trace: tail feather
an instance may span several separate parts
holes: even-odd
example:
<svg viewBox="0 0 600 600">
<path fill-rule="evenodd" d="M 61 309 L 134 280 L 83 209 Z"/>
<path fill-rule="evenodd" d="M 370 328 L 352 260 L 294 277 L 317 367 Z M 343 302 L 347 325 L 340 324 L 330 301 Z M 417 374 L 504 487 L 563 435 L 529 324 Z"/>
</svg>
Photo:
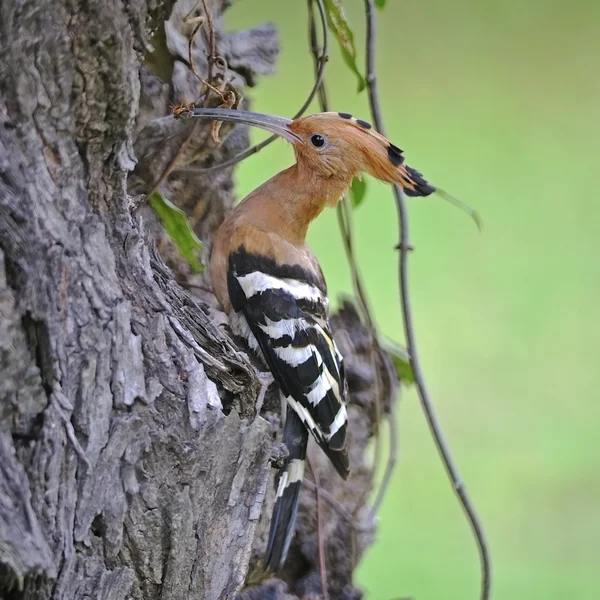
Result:
<svg viewBox="0 0 600 600">
<path fill-rule="evenodd" d="M 303 476 L 308 438 L 308 430 L 294 410 L 288 406 L 283 440 L 289 451 L 289 455 L 286 460 L 278 475 L 278 482 L 277 497 L 273 513 L 265 561 L 265 570 L 276 572 L 284 565 L 294 531 Z"/>
</svg>

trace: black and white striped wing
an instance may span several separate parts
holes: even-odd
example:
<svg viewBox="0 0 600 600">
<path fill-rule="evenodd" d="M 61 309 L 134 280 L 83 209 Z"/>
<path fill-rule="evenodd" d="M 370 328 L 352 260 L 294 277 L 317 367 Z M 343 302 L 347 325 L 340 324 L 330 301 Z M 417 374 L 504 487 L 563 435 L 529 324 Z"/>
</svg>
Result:
<svg viewBox="0 0 600 600">
<path fill-rule="evenodd" d="M 345 400 L 347 392 L 341 356 L 330 333 L 327 320 L 328 302 L 324 285 L 315 275 L 297 265 L 279 265 L 272 259 L 248 253 L 242 248 L 229 255 L 228 289 L 233 308 L 246 323 L 255 340 L 249 340 L 251 346 L 256 343 L 287 401 L 310 431 L 342 477 L 346 478 L 350 472 L 345 443 L 347 420 Z"/>
</svg>

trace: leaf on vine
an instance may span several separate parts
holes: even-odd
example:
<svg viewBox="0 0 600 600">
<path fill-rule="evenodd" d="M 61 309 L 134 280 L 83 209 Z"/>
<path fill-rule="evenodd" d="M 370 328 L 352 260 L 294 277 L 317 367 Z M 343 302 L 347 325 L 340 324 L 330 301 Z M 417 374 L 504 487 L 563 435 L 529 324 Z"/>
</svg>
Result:
<svg viewBox="0 0 600 600">
<path fill-rule="evenodd" d="M 357 208 L 362 202 L 365 196 L 366 192 L 366 181 L 355 177 L 352 182 L 351 189 L 350 188 L 351 196 L 351 202 L 353 208 Z"/>
<path fill-rule="evenodd" d="M 202 255 L 203 245 L 194 232 L 191 227 L 184 212 L 173 204 L 159 192 L 157 190 L 149 197 L 148 202 L 151 207 L 160 220 L 164 228 L 190 266 L 193 272 L 198 273 L 202 273 L 205 267 L 202 261 Z"/>
<path fill-rule="evenodd" d="M 400 380 L 405 385 L 413 384 L 415 381 L 414 375 L 407 349 L 388 339 L 381 339 L 381 348 L 390 355 L 395 368 Z"/>
<path fill-rule="evenodd" d="M 345 14 L 340 0 L 324 0 L 328 24 L 330 29 L 334 34 L 338 41 L 344 62 L 358 78 L 358 92 L 363 91 L 366 87 L 366 81 L 363 75 L 359 71 L 356 60 L 356 49 L 354 43 L 354 36 Z"/>
<path fill-rule="evenodd" d="M 382 10 L 385 6 L 386 2 L 386 0 L 375 0 L 375 5 L 378 9 Z"/>
</svg>

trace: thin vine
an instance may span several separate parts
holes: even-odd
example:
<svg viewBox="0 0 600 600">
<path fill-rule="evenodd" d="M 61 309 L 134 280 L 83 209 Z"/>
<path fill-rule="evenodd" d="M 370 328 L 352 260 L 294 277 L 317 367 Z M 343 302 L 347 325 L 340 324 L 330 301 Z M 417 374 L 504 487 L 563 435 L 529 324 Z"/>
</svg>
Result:
<svg viewBox="0 0 600 600">
<path fill-rule="evenodd" d="M 403 191 L 395 184 L 393 188 L 398 212 L 400 235 L 399 248 L 400 252 L 399 271 L 399 280 L 404 327 L 409 355 L 416 385 L 424 412 L 433 438 L 457 497 L 469 522 L 478 547 L 481 564 L 481 600 L 489 600 L 491 586 L 491 564 L 488 546 L 483 529 L 463 482 L 460 477 L 442 432 L 429 394 L 421 367 L 416 345 L 408 280 L 408 256 L 412 248 L 409 237 L 408 216 Z M 366 59 L 367 87 L 371 112 L 375 127 L 381 134 L 386 135 L 379 102 L 375 64 L 376 19 L 373 0 L 365 0 L 365 5 L 367 24 L 367 55 Z"/>
<path fill-rule="evenodd" d="M 354 292 L 359 304 L 359 309 L 370 332 L 372 341 L 369 356 L 375 377 L 374 385 L 375 409 L 375 443 L 374 462 L 375 466 L 379 464 L 381 453 L 381 441 L 379 433 L 379 425 L 382 416 L 381 393 L 383 388 L 380 369 L 381 365 L 379 336 L 375 320 L 372 315 L 369 298 L 365 288 L 355 254 L 352 224 L 352 212 L 347 195 L 338 204 L 337 210 L 338 224 L 341 232 L 348 264 L 350 269 Z M 390 398 L 391 413 L 389 422 L 390 428 L 390 437 L 394 440 L 390 447 L 390 451 L 383 478 L 376 495 L 376 499 L 370 511 L 369 520 L 376 516 L 385 496 L 397 459 L 397 425 L 395 419 L 395 398 Z M 311 50 L 315 60 L 315 67 L 320 53 L 317 38 L 313 7 L 315 1 L 318 5 L 322 0 L 308 0 Z M 322 112 L 329 111 L 326 89 L 324 79 L 319 88 L 319 101 Z M 355 516 L 365 503 L 370 486 L 367 486 L 356 503 L 354 511 Z"/>
<path fill-rule="evenodd" d="M 325 539 L 323 517 L 321 505 L 321 494 L 323 490 L 321 487 L 319 475 L 317 470 L 312 463 L 309 456 L 306 457 L 309 468 L 314 480 L 314 485 L 316 509 L 318 551 L 322 592 L 323 596 L 323 600 L 329 600 L 325 551 Z"/>
<path fill-rule="evenodd" d="M 224 106 L 231 107 L 237 102 L 235 92 L 225 90 L 226 78 L 223 77 L 222 89 L 213 85 L 215 60 L 223 57 L 218 57 L 216 49 L 216 40 L 212 16 L 207 4 L 204 0 L 199 0 L 184 18 L 184 22 L 191 23 L 194 27 L 188 39 L 188 61 L 190 69 L 194 75 L 205 87 L 202 103 L 204 107 L 208 106 L 211 91 L 220 97 Z M 202 78 L 197 69 L 193 57 L 193 46 L 196 35 L 205 24 L 208 24 L 210 52 L 208 58 L 208 75 L 207 79 Z M 195 122 L 191 125 L 178 149 L 163 171 L 147 193 L 149 199 L 153 194 L 175 169 L 186 149 L 198 130 L 199 122 Z M 214 122 L 211 128 L 211 134 L 214 141 L 218 136 L 220 123 Z M 202 1 L 205 14 L 197 17 L 191 17 Z"/>
</svg>

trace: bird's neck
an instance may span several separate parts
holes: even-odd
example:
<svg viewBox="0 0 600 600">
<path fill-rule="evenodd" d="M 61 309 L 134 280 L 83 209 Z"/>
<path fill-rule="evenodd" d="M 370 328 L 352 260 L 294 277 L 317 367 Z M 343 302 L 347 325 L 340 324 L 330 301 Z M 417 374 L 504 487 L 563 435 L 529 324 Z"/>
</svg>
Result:
<svg viewBox="0 0 600 600">
<path fill-rule="evenodd" d="M 303 245 L 309 226 L 326 206 L 335 206 L 339 200 L 348 190 L 350 182 L 336 177 L 323 178 L 300 165 L 296 164 L 275 176 L 257 189 L 239 205 L 239 209 L 245 212 L 248 220 L 254 225 L 263 228 L 280 236 L 295 245 Z M 268 218 L 268 223 L 263 222 Z"/>
</svg>

